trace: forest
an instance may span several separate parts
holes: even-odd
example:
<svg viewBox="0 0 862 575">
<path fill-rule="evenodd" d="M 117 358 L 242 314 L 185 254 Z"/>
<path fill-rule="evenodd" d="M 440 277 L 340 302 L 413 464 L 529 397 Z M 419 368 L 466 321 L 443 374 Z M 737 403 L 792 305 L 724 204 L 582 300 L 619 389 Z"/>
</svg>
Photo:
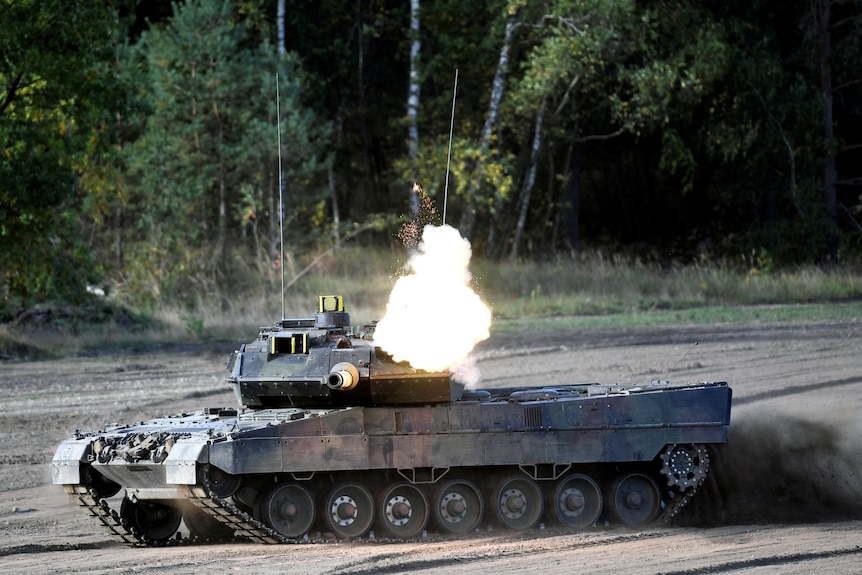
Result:
<svg viewBox="0 0 862 575">
<path fill-rule="evenodd" d="M 0 299 L 4 310 L 50 301 L 82 302 L 94 288 L 109 290 L 139 307 L 184 298 L 215 285 L 242 287 L 287 265 L 300 267 L 317 254 L 348 244 L 378 249 L 398 245 L 398 227 L 411 218 L 449 224 L 470 240 L 475 256 L 492 262 L 541 261 L 594 249 L 667 266 L 755 257 L 774 266 L 859 264 L 862 245 L 862 4 L 857 0 L 352 0 L 0 0 Z M 416 216 L 423 203 L 413 183 L 419 183 L 435 210 Z"/>
</svg>

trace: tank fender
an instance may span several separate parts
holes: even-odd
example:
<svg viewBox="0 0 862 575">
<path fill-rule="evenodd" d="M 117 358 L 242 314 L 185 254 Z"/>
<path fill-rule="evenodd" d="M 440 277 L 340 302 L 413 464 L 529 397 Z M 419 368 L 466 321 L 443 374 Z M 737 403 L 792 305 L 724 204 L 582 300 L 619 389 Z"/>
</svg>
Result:
<svg viewBox="0 0 862 575">
<path fill-rule="evenodd" d="M 70 439 L 65 441 L 60 444 L 56 452 L 52 461 L 52 484 L 77 484 L 81 483 L 81 468 L 83 462 L 89 462 L 91 451 L 91 442 L 83 440 L 74 440 Z"/>
<path fill-rule="evenodd" d="M 197 483 L 197 463 L 207 463 L 209 456 L 209 445 L 202 441 L 178 441 L 173 446 L 164 463 L 165 467 L 165 483 L 170 484 L 177 484 L 192 485 Z"/>
</svg>

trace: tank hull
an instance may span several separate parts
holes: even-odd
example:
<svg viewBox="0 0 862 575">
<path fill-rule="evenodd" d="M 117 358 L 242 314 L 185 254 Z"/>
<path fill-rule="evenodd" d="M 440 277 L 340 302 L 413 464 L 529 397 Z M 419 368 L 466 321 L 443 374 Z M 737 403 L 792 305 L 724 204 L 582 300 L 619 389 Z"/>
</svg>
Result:
<svg viewBox="0 0 862 575">
<path fill-rule="evenodd" d="M 640 386 L 570 385 L 549 388 L 468 392 L 455 401 L 425 405 L 361 406 L 321 408 L 210 409 L 77 435 L 60 444 L 52 462 L 53 483 L 65 485 L 81 505 L 101 506 L 109 487 L 124 488 L 129 508 L 145 514 L 144 501 L 179 509 L 201 509 L 228 527 L 253 522 L 263 542 L 293 540 L 320 526 L 341 538 L 365 535 L 371 524 L 345 527 L 334 509 L 372 506 L 365 513 L 383 521 L 393 536 L 414 536 L 409 524 L 434 522 L 448 532 L 456 523 L 443 504 L 460 509 L 478 497 L 480 524 L 494 517 L 510 528 L 530 527 L 541 517 L 522 519 L 525 502 L 566 523 L 565 507 L 544 509 L 558 489 L 574 507 L 575 516 L 583 513 L 583 500 L 607 500 L 597 505 L 607 513 L 614 497 L 656 499 L 655 509 L 642 511 L 650 517 L 640 521 L 641 505 L 617 504 L 614 509 L 625 524 L 656 520 L 661 508 L 669 509 L 662 516 L 673 516 L 700 485 L 708 470 L 708 446 L 725 443 L 730 420 L 731 390 L 725 382 L 676 385 L 661 381 Z M 286 507 L 295 511 L 295 498 L 311 509 L 312 519 L 299 524 L 274 516 Z M 435 494 L 451 478 L 457 478 L 451 494 Z M 413 513 L 424 509 L 427 517 L 413 521 Z M 159 539 L 145 534 L 140 540 L 146 543 Z M 378 505 L 389 496 L 389 509 Z M 408 516 L 398 520 L 398 509 Z"/>
</svg>

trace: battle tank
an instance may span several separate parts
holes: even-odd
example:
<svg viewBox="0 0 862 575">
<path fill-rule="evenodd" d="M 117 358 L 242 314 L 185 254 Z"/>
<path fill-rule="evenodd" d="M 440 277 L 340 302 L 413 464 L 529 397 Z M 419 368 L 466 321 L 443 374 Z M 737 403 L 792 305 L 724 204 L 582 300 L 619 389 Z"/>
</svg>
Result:
<svg viewBox="0 0 862 575">
<path fill-rule="evenodd" d="M 431 529 L 441 534 L 464 535 L 491 523 L 511 529 L 529 529 L 544 521 L 574 530 L 606 523 L 637 525 L 672 519 L 691 499 L 710 471 L 710 450 L 726 441 L 732 391 L 725 382 L 677 384 L 657 380 L 640 385 L 570 384 L 534 388 L 467 390 L 447 373 L 428 373 L 396 361 L 373 343 L 374 325 L 352 328 L 340 296 L 323 296 L 311 318 L 285 319 L 261 329 L 255 341 L 241 346 L 230 356 L 228 379 L 241 407 L 209 408 L 128 425 L 111 424 L 98 431 L 78 433 L 60 444 L 52 461 L 53 483 L 63 485 L 74 501 L 119 539 L 133 545 L 155 545 L 178 540 L 181 521 L 190 534 L 188 541 L 243 537 L 263 544 L 314 540 L 371 536 L 412 539 Z M 110 506 L 124 489 L 118 511 Z"/>
</svg>

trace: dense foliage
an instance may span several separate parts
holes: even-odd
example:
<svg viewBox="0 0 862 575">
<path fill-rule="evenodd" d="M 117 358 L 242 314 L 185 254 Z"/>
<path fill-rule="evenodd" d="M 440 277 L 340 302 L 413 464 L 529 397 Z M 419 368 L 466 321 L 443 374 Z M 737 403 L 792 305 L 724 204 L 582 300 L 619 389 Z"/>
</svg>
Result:
<svg viewBox="0 0 862 575">
<path fill-rule="evenodd" d="M 862 163 L 862 9 L 857 1 L 819 0 L 705 2 L 696 0 L 439 0 L 435 2 L 303 0 L 0 0 L 0 291 L 4 304 L 85 298 L 87 285 L 110 286 L 138 307 L 171 299 L 189 305 L 214 284 L 241 286 L 349 238 L 380 244 L 394 242 L 395 218 L 409 215 L 414 179 L 436 200 L 439 209 L 487 258 L 542 258 L 592 245 L 662 261 L 751 256 L 773 263 L 833 263 L 860 252 Z M 279 197 L 284 199 L 285 260 L 279 257 Z M 411 8 L 420 28 L 411 34 Z M 419 111 L 408 114 L 408 93 Z M 455 70 L 459 79 L 452 120 Z"/>
</svg>

